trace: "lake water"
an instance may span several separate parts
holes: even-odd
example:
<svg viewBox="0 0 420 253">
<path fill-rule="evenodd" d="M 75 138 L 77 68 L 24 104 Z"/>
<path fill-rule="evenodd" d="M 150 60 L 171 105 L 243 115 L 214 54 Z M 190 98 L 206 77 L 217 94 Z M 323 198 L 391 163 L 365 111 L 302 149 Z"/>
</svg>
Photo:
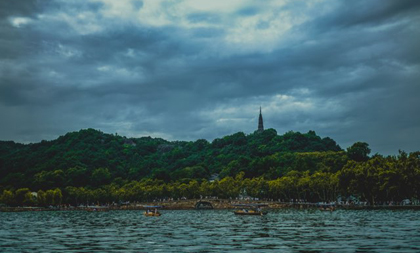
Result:
<svg viewBox="0 0 420 253">
<path fill-rule="evenodd" d="M 332 212 L 323 212 L 316 210 L 289 210 L 272 210 L 265 216 L 235 216 L 232 211 L 226 210 L 189 211 L 161 210 L 162 217 L 144 217 L 141 211 L 120 211 L 100 212 L 66 211 L 7 213 L 0 213 L 0 252 L 157 252 L 331 252 L 420 252 L 420 212 L 407 210 L 401 211 L 360 211 L 339 210 Z"/>
</svg>

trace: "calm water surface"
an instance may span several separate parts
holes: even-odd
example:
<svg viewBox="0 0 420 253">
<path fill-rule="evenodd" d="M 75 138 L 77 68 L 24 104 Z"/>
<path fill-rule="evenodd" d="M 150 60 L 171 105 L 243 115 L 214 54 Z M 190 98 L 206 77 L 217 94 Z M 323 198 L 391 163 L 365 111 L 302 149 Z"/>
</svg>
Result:
<svg viewBox="0 0 420 253">
<path fill-rule="evenodd" d="M 420 252 L 420 211 L 351 211 L 339 210 L 331 213 L 314 210 L 285 210 L 271 211 L 265 216 L 236 216 L 228 210 L 190 211 L 176 211 L 162 210 L 162 217 L 144 217 L 141 211 L 121 211 L 99 212 L 66 211 L 8 213 L 0 213 L 0 252 L 156 252 L 297 252 Z"/>
</svg>

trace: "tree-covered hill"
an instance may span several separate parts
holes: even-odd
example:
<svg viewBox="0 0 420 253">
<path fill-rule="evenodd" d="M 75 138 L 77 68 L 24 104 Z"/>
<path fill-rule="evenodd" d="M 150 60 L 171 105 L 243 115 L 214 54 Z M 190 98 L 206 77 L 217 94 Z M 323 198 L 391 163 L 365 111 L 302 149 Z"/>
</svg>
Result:
<svg viewBox="0 0 420 253">
<path fill-rule="evenodd" d="M 108 134 L 92 129 L 88 129 L 69 133 L 55 140 L 25 145 L 8 141 L 0 141 L 0 186 L 6 188 L 30 187 L 34 189 L 51 189 L 55 187 L 78 186 L 89 186 L 96 187 L 118 180 L 129 181 L 147 178 L 163 180 L 166 182 L 187 179 L 209 179 L 211 175 L 218 174 L 220 178 L 228 176 L 234 176 L 240 172 L 244 172 L 245 179 L 263 176 L 268 179 L 274 179 L 280 177 L 293 170 L 300 171 L 322 171 L 335 172 L 342 168 L 348 160 L 347 155 L 332 139 L 319 137 L 313 130 L 304 134 L 297 132 L 288 132 L 283 135 L 278 135 L 274 129 L 268 129 L 261 133 L 254 133 L 247 135 L 242 132 L 216 139 L 210 143 L 206 140 L 201 139 L 196 141 L 168 141 L 158 138 L 145 137 L 139 138 L 128 138 L 115 134 Z"/>
<path fill-rule="evenodd" d="M 205 196 L 213 196 L 221 198 L 236 198 L 243 195 L 262 199 L 289 201 L 293 199 L 301 199 L 312 202 L 341 200 L 352 201 L 366 201 L 373 204 L 393 204 L 409 200 L 416 204 L 420 196 L 420 152 L 406 153 L 401 151 L 399 155 L 384 157 L 377 154 L 369 158 L 370 150 L 367 143 L 357 142 L 344 151 L 331 138 L 321 138 L 312 131 L 307 133 L 291 132 L 279 135 L 272 129 L 247 135 L 242 132 L 216 139 L 210 143 L 205 140 L 189 141 L 168 141 L 152 137 L 128 138 L 91 129 L 66 134 L 55 140 L 25 145 L 12 142 L 0 142 L 0 205 L 16 206 L 31 205 L 45 206 L 65 204 L 77 205 L 121 203 L 128 201 L 150 201 L 166 199 L 197 198 Z"/>
</svg>

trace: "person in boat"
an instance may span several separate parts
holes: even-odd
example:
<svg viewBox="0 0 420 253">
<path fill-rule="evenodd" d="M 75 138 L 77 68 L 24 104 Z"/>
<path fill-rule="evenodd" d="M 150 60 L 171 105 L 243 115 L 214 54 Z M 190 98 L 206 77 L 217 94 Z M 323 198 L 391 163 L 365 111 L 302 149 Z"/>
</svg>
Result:
<svg viewBox="0 0 420 253">
<path fill-rule="evenodd" d="M 158 208 L 161 208 L 161 206 L 145 206 L 146 210 L 145 210 L 144 214 L 148 216 L 160 216 L 160 214 L 158 210 Z"/>
</svg>

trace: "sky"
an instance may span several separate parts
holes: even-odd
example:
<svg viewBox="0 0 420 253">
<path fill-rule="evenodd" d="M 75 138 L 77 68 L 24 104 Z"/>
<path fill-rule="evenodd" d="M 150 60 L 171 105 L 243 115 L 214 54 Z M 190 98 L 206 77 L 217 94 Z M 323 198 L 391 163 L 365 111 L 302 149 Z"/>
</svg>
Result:
<svg viewBox="0 0 420 253">
<path fill-rule="evenodd" d="M 172 140 L 214 139 L 239 132 L 252 133 L 257 129 L 259 110 L 261 105 L 265 128 L 275 128 L 279 135 L 289 131 L 307 132 L 313 129 L 319 136 L 333 138 L 344 149 L 359 141 L 367 142 L 374 153 L 387 155 L 398 154 L 398 150 L 409 152 L 420 150 L 420 1 L 416 0 L 268 0 L 264 1 L 234 0 L 180 0 L 172 1 L 150 0 L 1 0 L 0 5 L 0 139 L 28 143 L 54 139 L 69 132 L 92 128 L 129 137 L 151 136 Z"/>
</svg>

